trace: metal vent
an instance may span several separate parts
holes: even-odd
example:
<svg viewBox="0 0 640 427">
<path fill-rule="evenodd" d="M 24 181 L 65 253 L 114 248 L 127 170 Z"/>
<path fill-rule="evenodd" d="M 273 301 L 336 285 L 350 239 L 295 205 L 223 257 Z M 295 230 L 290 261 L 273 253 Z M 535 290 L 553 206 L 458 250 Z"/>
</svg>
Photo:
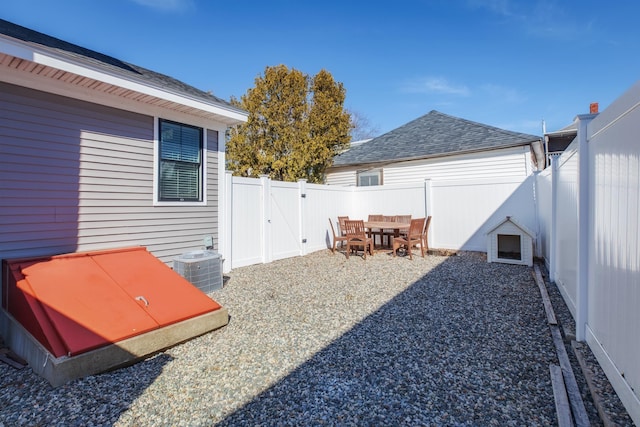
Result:
<svg viewBox="0 0 640 427">
<path fill-rule="evenodd" d="M 173 263 L 174 270 L 183 277 L 203 292 L 208 293 L 215 290 L 221 289 L 223 284 L 222 273 L 222 261 L 220 253 L 212 251 L 206 250 L 204 251 L 198 251 L 188 252 L 178 257 L 174 258 Z"/>
</svg>

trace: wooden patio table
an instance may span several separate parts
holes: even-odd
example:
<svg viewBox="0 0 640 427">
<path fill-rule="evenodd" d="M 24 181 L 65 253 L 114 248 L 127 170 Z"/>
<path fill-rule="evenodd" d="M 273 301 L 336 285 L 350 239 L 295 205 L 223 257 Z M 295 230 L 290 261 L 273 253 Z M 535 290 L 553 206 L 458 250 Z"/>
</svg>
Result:
<svg viewBox="0 0 640 427">
<path fill-rule="evenodd" d="M 369 232 L 374 229 L 394 229 L 394 237 L 398 237 L 400 230 L 408 230 L 410 227 L 410 223 L 404 223 L 388 221 L 365 221 L 364 224 L 365 228 L 369 230 Z M 374 242 L 374 248 L 375 246 L 375 240 Z"/>
</svg>

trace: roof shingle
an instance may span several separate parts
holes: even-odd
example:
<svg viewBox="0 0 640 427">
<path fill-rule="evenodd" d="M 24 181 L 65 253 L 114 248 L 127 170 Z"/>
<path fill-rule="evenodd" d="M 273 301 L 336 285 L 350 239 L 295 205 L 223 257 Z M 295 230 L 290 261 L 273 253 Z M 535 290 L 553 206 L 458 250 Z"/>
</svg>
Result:
<svg viewBox="0 0 640 427">
<path fill-rule="evenodd" d="M 524 145 L 540 140 L 540 137 L 506 130 L 444 114 L 433 109 L 431 112 L 387 133 L 373 139 L 365 144 L 354 147 L 334 158 L 334 166 L 342 166 L 397 161 L 401 161 L 480 151 Z"/>
</svg>

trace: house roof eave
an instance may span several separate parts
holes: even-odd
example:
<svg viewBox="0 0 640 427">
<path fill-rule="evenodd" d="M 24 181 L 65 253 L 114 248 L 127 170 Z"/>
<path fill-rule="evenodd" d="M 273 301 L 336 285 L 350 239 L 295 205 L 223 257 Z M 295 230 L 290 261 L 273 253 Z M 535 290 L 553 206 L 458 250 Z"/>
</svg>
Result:
<svg viewBox="0 0 640 427">
<path fill-rule="evenodd" d="M 248 114 L 242 110 L 213 99 L 209 100 L 155 84 L 142 78 L 135 78 L 132 73 L 117 72 L 116 67 L 104 66 L 97 60 L 95 65 L 81 59 L 77 59 L 71 54 L 35 42 L 23 40 L 4 34 L 0 34 L 0 53 L 22 60 L 93 80 L 117 88 L 121 88 L 148 97 L 150 101 L 157 103 L 162 101 L 168 104 L 176 104 L 201 111 L 202 115 L 216 117 L 228 125 L 232 125 L 246 122 Z"/>
<path fill-rule="evenodd" d="M 471 152 L 500 149 L 520 145 L 528 145 L 541 140 L 541 136 L 510 131 L 492 126 L 445 114 L 438 111 L 433 110 L 428 113 L 373 139 L 365 145 L 353 148 L 337 158 L 335 163 L 344 164 L 366 163 L 420 159 L 460 154 Z"/>
<path fill-rule="evenodd" d="M 390 164 L 421 160 L 427 160 L 437 158 L 442 158 L 460 155 L 480 153 L 523 146 L 529 146 L 537 142 L 541 142 L 541 138 L 529 140 L 499 147 L 481 148 L 480 149 L 455 151 L 443 153 L 436 153 L 427 155 L 408 157 L 401 157 L 393 159 L 387 159 L 379 161 L 345 163 L 332 165 L 331 168 L 351 168 L 361 166 L 382 167 Z"/>
</svg>

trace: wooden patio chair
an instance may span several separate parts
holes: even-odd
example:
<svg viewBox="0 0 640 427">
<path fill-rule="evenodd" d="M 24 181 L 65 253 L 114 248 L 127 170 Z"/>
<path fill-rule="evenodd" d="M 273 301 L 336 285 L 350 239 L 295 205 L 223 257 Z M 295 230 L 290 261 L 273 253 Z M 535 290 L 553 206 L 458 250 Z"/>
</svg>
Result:
<svg viewBox="0 0 640 427">
<path fill-rule="evenodd" d="M 340 242 L 340 246 L 344 246 L 344 244 L 347 240 L 347 236 L 337 235 L 334 228 L 333 221 L 329 217 L 329 221 L 333 238 L 332 253 L 335 253 L 337 243 Z"/>
<path fill-rule="evenodd" d="M 429 248 L 428 241 L 428 233 L 432 216 L 428 216 L 425 222 L 425 225 L 422 234 L 421 248 L 424 248 L 423 254 L 425 251 L 428 255 Z"/>
<path fill-rule="evenodd" d="M 397 215 L 396 218 L 396 222 L 401 223 L 410 223 L 413 216 L 409 215 Z M 405 236 L 408 234 L 408 230 L 400 230 L 399 233 L 400 235 Z"/>
<path fill-rule="evenodd" d="M 424 257 L 423 230 L 424 232 L 425 226 L 426 218 L 419 218 L 417 219 L 412 219 L 410 227 L 407 236 L 401 236 L 393 238 L 393 256 L 395 257 L 398 249 L 403 246 L 405 246 L 411 260 L 412 260 L 412 247 L 420 245 L 421 249 L 422 257 Z"/>
<path fill-rule="evenodd" d="M 346 236 L 345 228 L 344 223 L 347 220 L 349 220 L 349 216 L 338 216 L 339 230 L 339 235 L 342 236 Z"/>
<path fill-rule="evenodd" d="M 396 237 L 395 234 L 395 230 L 393 229 L 383 229 L 380 234 L 381 236 L 381 245 L 384 245 L 384 241 L 386 236 L 387 243 L 387 247 L 392 247 L 391 242 L 392 244 L 391 238 Z M 387 222 L 397 222 L 397 216 L 393 215 L 395 216 L 383 216 L 382 221 Z"/>
<path fill-rule="evenodd" d="M 368 236 L 372 238 L 375 246 L 375 238 L 376 236 L 380 236 L 380 243 L 382 246 L 382 230 L 380 229 L 369 229 L 368 232 Z M 378 221 L 382 221 L 384 217 L 383 216 L 382 214 L 372 214 L 368 215 L 368 222 Z"/>
<path fill-rule="evenodd" d="M 347 242 L 346 255 L 348 259 L 352 248 L 363 248 L 363 256 L 366 261 L 367 248 L 372 256 L 374 255 L 373 248 L 373 239 L 367 235 L 363 220 L 347 220 L 345 223 Z"/>
</svg>

